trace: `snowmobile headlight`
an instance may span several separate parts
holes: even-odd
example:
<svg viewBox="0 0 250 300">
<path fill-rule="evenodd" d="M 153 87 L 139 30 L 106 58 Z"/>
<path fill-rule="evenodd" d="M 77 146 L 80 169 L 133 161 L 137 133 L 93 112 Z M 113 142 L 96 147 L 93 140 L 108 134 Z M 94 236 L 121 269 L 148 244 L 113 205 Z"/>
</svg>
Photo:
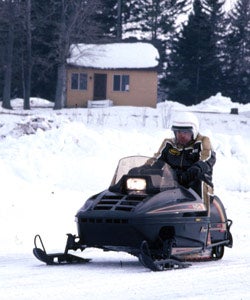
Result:
<svg viewBox="0 0 250 300">
<path fill-rule="evenodd" d="M 146 189 L 146 180 L 142 178 L 129 178 L 128 180 L 127 178 L 126 185 L 128 190 L 138 191 L 142 191 Z"/>
</svg>

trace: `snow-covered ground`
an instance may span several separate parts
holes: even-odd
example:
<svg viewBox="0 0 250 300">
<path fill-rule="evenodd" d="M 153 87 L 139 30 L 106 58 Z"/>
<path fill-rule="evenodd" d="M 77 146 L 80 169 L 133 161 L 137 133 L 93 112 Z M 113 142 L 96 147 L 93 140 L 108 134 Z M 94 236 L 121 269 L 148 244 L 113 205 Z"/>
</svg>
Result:
<svg viewBox="0 0 250 300">
<path fill-rule="evenodd" d="M 169 101 L 158 105 L 157 109 L 146 108 L 120 107 L 85 109 L 66 109 L 55 111 L 50 104 L 43 100 L 32 99 L 31 111 L 21 110 L 22 102 L 18 99 L 12 101 L 14 111 L 8 111 L 0 108 L 0 177 L 1 183 L 0 196 L 1 200 L 0 219 L 0 299 L 12 300 L 61 299 L 214 299 L 250 299 L 250 240 L 249 236 L 250 214 L 250 104 L 244 105 L 234 103 L 218 94 L 196 106 L 188 107 Z M 234 239 L 233 249 L 226 248 L 223 259 L 216 262 L 193 263 L 192 268 L 163 272 L 153 272 L 143 267 L 136 258 L 124 253 L 105 252 L 95 249 L 86 249 L 82 255 L 93 260 L 88 265 L 47 266 L 36 260 L 32 253 L 34 235 L 40 233 L 43 238 L 47 252 L 63 251 L 66 239 L 66 233 L 76 233 L 74 215 L 88 197 L 108 187 L 110 183 L 118 161 L 121 157 L 138 154 L 151 156 L 157 151 L 164 137 L 168 136 L 172 133 L 168 128 L 171 116 L 175 110 L 191 110 L 195 112 L 200 121 L 201 133 L 210 136 L 217 155 L 217 162 L 214 169 L 215 192 L 223 201 L 229 218 L 233 220 L 232 232 Z M 239 115 L 230 115 L 230 110 L 235 107 L 239 109 Z"/>
</svg>

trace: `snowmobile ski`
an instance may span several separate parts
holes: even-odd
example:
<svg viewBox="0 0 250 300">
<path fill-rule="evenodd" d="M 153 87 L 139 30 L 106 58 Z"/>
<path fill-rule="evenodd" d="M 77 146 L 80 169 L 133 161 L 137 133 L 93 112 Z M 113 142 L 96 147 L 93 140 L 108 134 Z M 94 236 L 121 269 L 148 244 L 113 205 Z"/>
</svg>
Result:
<svg viewBox="0 0 250 300">
<path fill-rule="evenodd" d="M 66 245 L 64 253 L 57 253 L 47 254 L 42 240 L 40 235 L 36 235 L 34 239 L 34 243 L 35 247 L 33 251 L 34 256 L 39 260 L 47 264 L 48 265 L 67 264 L 82 263 L 86 263 L 90 261 L 90 259 L 87 259 L 68 253 L 69 250 L 76 250 L 76 247 L 73 246 L 76 245 L 75 240 L 76 237 L 70 234 L 68 234 L 67 242 Z M 42 248 L 37 248 L 37 240 L 39 240 L 41 247 Z"/>
<path fill-rule="evenodd" d="M 188 268 L 191 264 L 182 261 L 176 257 L 171 255 L 170 257 L 163 258 L 157 259 L 153 259 L 150 252 L 147 241 L 143 241 L 141 247 L 141 251 L 139 255 L 139 259 L 142 264 L 147 268 L 148 268 L 153 271 L 162 271 L 176 269 Z"/>
</svg>

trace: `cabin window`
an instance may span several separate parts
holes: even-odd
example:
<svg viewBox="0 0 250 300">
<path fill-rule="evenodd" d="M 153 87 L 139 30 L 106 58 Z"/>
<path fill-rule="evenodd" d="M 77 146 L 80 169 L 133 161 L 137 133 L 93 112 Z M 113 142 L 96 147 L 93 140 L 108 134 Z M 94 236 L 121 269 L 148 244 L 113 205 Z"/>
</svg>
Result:
<svg viewBox="0 0 250 300">
<path fill-rule="evenodd" d="M 129 75 L 114 75 L 113 80 L 113 90 L 116 91 L 129 91 Z"/>
<path fill-rule="evenodd" d="M 71 89 L 76 90 L 87 90 L 87 74 L 85 73 L 72 73 L 71 76 Z"/>
</svg>

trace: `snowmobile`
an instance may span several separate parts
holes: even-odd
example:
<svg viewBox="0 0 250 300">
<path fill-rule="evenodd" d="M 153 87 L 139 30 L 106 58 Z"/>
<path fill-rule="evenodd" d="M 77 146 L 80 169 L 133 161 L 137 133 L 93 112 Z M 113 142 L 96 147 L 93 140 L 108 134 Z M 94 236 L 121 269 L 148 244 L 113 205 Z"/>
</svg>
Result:
<svg viewBox="0 0 250 300">
<path fill-rule="evenodd" d="M 68 263 L 85 263 L 90 260 L 69 253 L 70 250 L 83 250 L 90 246 L 108 251 L 123 251 L 137 257 L 143 266 L 154 271 L 161 271 L 169 269 L 185 268 L 190 266 L 192 261 L 215 260 L 223 258 L 225 246 L 232 248 L 233 240 L 230 230 L 233 221 L 228 219 L 223 204 L 217 196 L 211 196 L 210 203 L 210 213 L 202 199 L 194 190 L 185 188 L 178 183 L 175 172 L 166 164 L 161 170 L 150 167 L 145 167 L 145 163 L 150 157 L 138 156 L 130 156 L 120 160 L 109 188 L 89 198 L 76 214 L 75 218 L 77 226 L 78 235 L 69 234 L 64 253 L 47 254 L 40 235 L 35 235 L 33 254 L 40 260 L 49 265 Z"/>
</svg>

